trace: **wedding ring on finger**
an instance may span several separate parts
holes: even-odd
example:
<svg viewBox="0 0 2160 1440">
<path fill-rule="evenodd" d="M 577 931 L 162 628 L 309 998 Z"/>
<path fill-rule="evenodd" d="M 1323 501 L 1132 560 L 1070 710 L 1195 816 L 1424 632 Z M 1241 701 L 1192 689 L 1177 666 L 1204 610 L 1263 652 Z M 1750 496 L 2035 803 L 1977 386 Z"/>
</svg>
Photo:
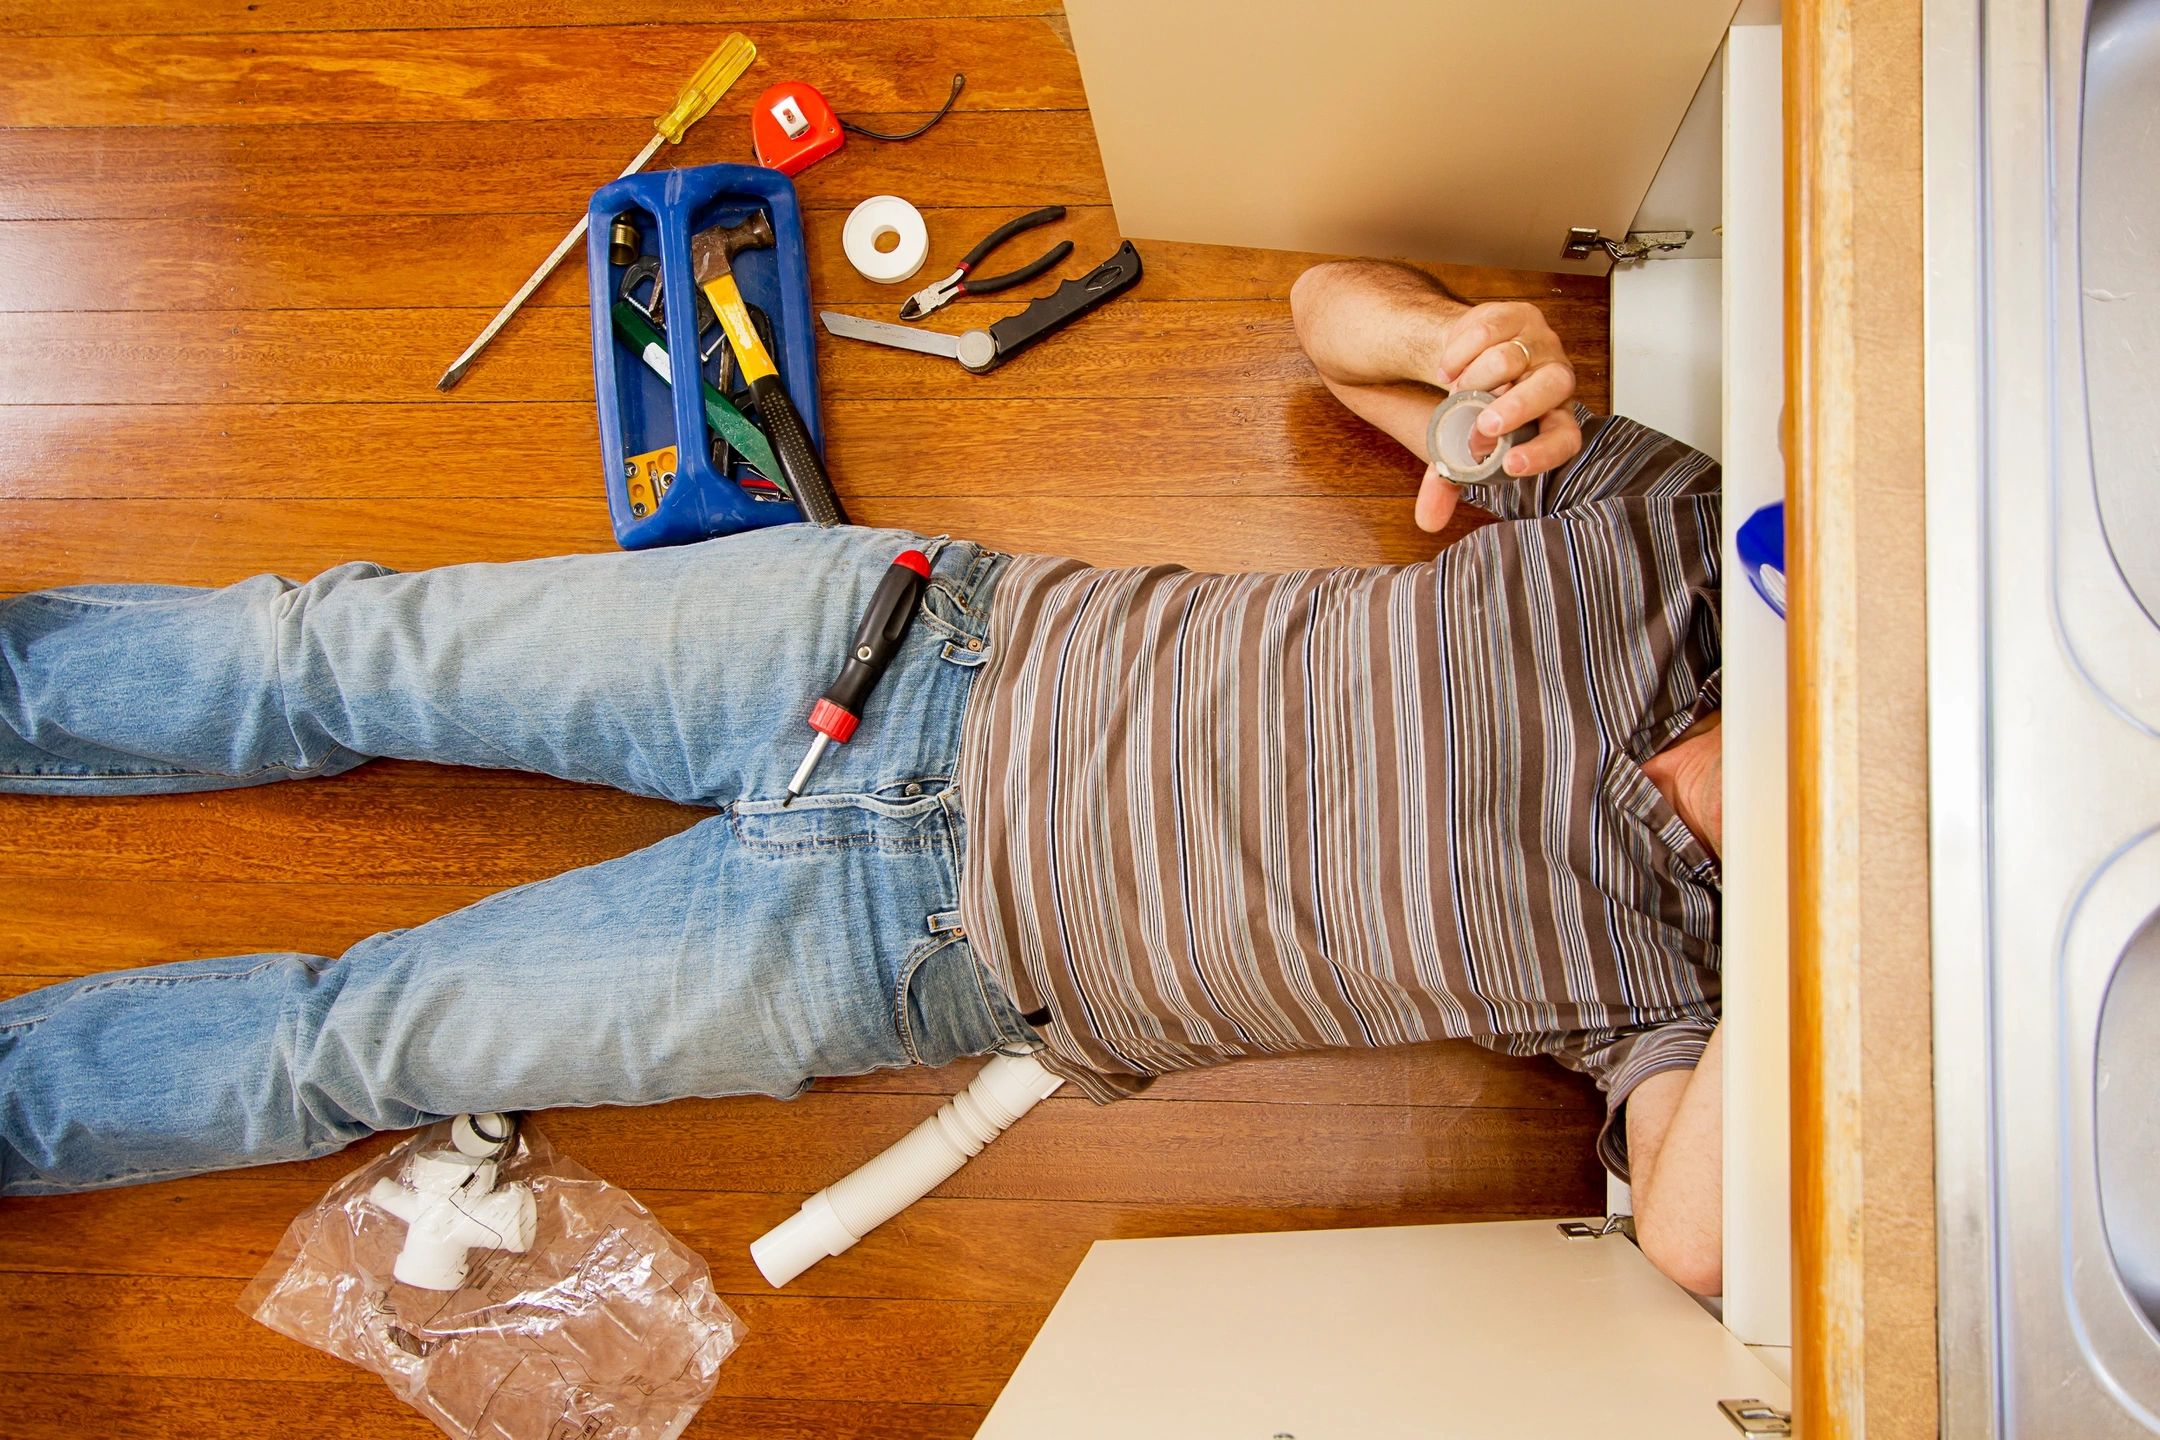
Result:
<svg viewBox="0 0 2160 1440">
<path fill-rule="evenodd" d="M 1506 343 L 1512 344 L 1521 351 L 1523 358 L 1523 366 L 1518 378 L 1522 375 L 1526 375 L 1536 366 L 1532 353 L 1526 343 L 1518 337 L 1511 337 Z"/>
</svg>

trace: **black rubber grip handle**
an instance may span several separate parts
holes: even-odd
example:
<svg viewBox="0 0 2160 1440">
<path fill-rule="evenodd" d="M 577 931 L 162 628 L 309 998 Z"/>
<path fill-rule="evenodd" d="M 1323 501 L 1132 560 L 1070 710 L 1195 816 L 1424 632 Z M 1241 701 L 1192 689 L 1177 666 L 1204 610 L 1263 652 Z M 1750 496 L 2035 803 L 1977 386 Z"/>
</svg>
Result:
<svg viewBox="0 0 2160 1440">
<path fill-rule="evenodd" d="M 904 564 L 894 563 L 881 580 L 858 627 L 846 663 L 834 683 L 824 692 L 823 699 L 859 718 L 870 694 L 908 631 L 925 582 L 921 575 Z"/>
<path fill-rule="evenodd" d="M 1074 249 L 1072 242 L 1068 240 L 1059 243 L 1034 262 L 1005 274 L 978 280 L 971 279 L 961 282 L 957 288 L 958 294 L 973 295 L 997 292 L 1031 280 L 1063 261 Z"/>
<path fill-rule="evenodd" d="M 1019 216 L 999 226 L 967 253 L 961 263 L 961 268 L 970 269 L 1006 240 L 1023 231 L 1064 218 L 1067 212 L 1063 205 L 1053 205 Z"/>
<path fill-rule="evenodd" d="M 808 522 L 826 528 L 850 523 L 833 489 L 828 472 L 781 380 L 775 375 L 765 375 L 752 382 L 750 389 L 782 473 L 781 479 Z"/>
<path fill-rule="evenodd" d="M 1132 244 L 1126 240 L 1114 255 L 1083 277 L 1061 283 L 1050 295 L 1033 300 L 1022 312 L 994 323 L 988 331 L 995 344 L 995 353 L 985 370 L 991 369 L 1131 287 L 1141 277 L 1141 258 Z"/>
</svg>

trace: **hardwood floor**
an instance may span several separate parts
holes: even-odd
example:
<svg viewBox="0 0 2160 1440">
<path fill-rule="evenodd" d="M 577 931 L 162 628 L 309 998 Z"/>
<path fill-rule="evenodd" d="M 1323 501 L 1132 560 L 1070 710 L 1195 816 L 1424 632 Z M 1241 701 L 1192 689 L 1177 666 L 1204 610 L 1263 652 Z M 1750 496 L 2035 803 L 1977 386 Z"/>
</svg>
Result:
<svg viewBox="0 0 2160 1440">
<path fill-rule="evenodd" d="M 966 71 L 960 110 L 913 144 L 857 141 L 801 178 L 820 302 L 894 303 L 840 258 L 840 219 L 865 194 L 895 191 L 926 208 L 935 271 L 1009 213 L 1064 202 L 1076 275 L 1110 252 L 1117 232 L 1063 20 L 1040 0 L 780 0 L 682 24 L 664 0 L 83 0 L 70 6 L 0 0 L 0 591 L 110 579 L 217 585 L 268 569 L 301 576 L 355 557 L 404 568 L 609 548 L 600 496 L 581 268 L 560 271 L 452 396 L 432 380 L 648 132 L 650 117 L 729 28 L 748 31 L 762 59 L 666 163 L 745 159 L 748 101 L 778 79 L 809 78 L 849 117 L 900 129 Z M 905 1220 L 776 1294 L 750 1268 L 748 1240 L 932 1110 L 968 1069 L 829 1082 L 792 1106 L 752 1100 L 542 1115 L 560 1149 L 635 1193 L 697 1250 L 752 1328 L 692 1435 L 890 1439 L 970 1435 L 1090 1241 L 1110 1237 L 1580 1213 L 1600 1207 L 1595 1096 L 1570 1076 L 1460 1045 L 1287 1060 L 1177 1078 L 1108 1111 L 1057 1097 Z M 1116 562 L 1168 559 L 1218 569 L 1422 559 L 1434 546 L 1408 519 L 1417 463 L 1337 408 L 1297 354 L 1283 297 L 1309 256 L 1142 242 L 1148 271 L 1138 290 L 989 378 L 860 345 L 821 346 L 831 465 L 856 518 Z M 93 970 L 266 949 L 333 954 L 375 930 L 418 923 L 504 887 L 619 855 L 684 828 L 699 812 L 534 777 L 383 762 L 337 780 L 186 798 L 0 802 L 0 996 Z M 0 1203 L 0 1380 L 12 1436 L 421 1436 L 436 1433 L 369 1377 L 255 1326 L 232 1303 L 291 1218 L 382 1139 L 328 1160 L 79 1197 Z M 1465 294 L 1539 299 L 1573 347 L 1589 404 L 1606 400 L 1605 292 L 1587 278 L 1448 270 Z M 1012 308 L 958 305 L 955 321 Z"/>
</svg>

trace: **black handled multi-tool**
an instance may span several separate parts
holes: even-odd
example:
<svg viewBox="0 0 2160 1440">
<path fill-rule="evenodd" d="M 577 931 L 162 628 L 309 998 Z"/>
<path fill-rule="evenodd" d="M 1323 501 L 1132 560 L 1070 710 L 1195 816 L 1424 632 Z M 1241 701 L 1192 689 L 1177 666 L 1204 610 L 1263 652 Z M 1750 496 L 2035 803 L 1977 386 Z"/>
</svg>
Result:
<svg viewBox="0 0 2160 1440">
<path fill-rule="evenodd" d="M 820 312 L 825 328 L 834 335 L 953 359 L 973 373 L 986 373 L 1134 285 L 1141 276 L 1141 258 L 1128 240 L 1108 259 L 1085 276 L 1063 282 L 1051 294 L 1035 299 L 1022 311 L 993 323 L 988 329 L 971 330 L 958 335 L 925 330 L 828 311 Z"/>
</svg>

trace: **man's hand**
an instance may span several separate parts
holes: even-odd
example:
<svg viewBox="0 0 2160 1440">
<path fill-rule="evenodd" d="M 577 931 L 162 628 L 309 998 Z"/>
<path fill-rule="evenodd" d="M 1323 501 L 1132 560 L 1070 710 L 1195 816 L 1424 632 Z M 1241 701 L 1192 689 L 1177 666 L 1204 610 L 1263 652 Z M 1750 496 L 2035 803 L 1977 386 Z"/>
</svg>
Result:
<svg viewBox="0 0 2160 1440">
<path fill-rule="evenodd" d="M 1539 426 L 1538 438 L 1512 449 L 1503 466 L 1509 474 L 1526 475 L 1552 469 L 1573 457 L 1581 447 L 1580 428 L 1570 405 L 1577 379 L 1560 340 L 1537 307 L 1526 302 L 1495 302 L 1471 307 L 1453 322 L 1441 354 L 1437 383 L 1449 390 L 1486 390 L 1500 398 L 1478 418 L 1478 430 L 1495 437 L 1534 422 Z"/>
<path fill-rule="evenodd" d="M 1536 306 L 1521 301 L 1466 306 L 1423 271 L 1383 262 L 1349 261 L 1317 265 L 1300 276 L 1291 293 L 1292 314 L 1301 343 L 1329 388 L 1346 406 L 1426 460 L 1425 428 L 1445 389 L 1486 389 L 1501 398 L 1479 421 L 1483 433 L 1493 437 L 1535 421 L 1538 437 L 1511 452 L 1503 467 L 1508 474 L 1527 475 L 1562 464 L 1580 450 L 1581 436 L 1569 402 L 1576 380 L 1563 346 Z M 1415 511 L 1418 524 L 1429 532 L 1443 529 L 1452 516 L 1461 493 L 1428 463 Z"/>
</svg>

